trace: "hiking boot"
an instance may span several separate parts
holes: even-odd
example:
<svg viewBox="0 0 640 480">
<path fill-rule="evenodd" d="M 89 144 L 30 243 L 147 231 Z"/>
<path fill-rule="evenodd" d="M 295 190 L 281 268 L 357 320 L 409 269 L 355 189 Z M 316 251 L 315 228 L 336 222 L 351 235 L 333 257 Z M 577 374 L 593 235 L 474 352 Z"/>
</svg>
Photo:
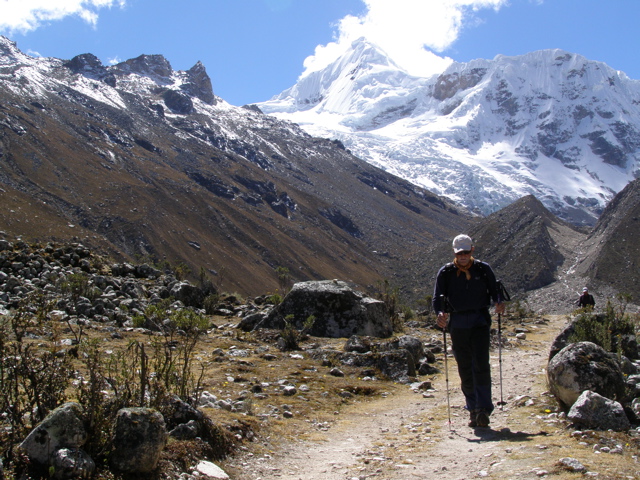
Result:
<svg viewBox="0 0 640 480">
<path fill-rule="evenodd" d="M 475 420 L 476 426 L 480 428 L 484 428 L 488 427 L 490 422 L 489 418 L 489 414 L 484 410 L 478 410 L 475 416 Z"/>
<path fill-rule="evenodd" d="M 476 411 L 475 410 L 471 410 L 473 411 L 470 411 L 470 420 L 468 424 L 469 427 L 474 428 L 478 426 L 477 423 Z"/>
</svg>

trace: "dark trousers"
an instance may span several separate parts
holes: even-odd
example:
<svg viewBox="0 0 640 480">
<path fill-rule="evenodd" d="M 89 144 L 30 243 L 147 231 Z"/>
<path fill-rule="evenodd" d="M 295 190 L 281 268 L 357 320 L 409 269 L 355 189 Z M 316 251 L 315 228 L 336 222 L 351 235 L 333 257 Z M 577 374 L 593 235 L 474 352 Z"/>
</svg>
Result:
<svg viewBox="0 0 640 480">
<path fill-rule="evenodd" d="M 490 325 L 475 326 L 468 328 L 458 328 L 454 325 L 450 332 L 454 354 L 458 367 L 458 371 L 461 381 L 461 388 L 466 400 L 466 408 L 470 410 L 483 409 L 490 413 L 494 410 L 494 406 L 492 402 L 490 362 L 489 350 L 490 344 Z"/>
</svg>

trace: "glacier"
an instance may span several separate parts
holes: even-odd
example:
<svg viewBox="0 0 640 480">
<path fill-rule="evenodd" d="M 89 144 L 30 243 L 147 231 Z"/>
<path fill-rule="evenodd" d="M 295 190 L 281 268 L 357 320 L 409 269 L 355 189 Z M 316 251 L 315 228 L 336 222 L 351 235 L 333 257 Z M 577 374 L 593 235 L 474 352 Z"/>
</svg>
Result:
<svg viewBox="0 0 640 480">
<path fill-rule="evenodd" d="M 376 166 L 448 198 L 481 215 L 490 214 L 529 194 L 533 194 L 558 216 L 574 224 L 593 225 L 609 200 L 632 180 L 640 176 L 640 82 L 601 63 L 559 49 L 543 50 L 512 57 L 500 55 L 491 60 L 479 59 L 464 63 L 453 63 L 442 73 L 423 78 L 410 75 L 374 44 L 362 38 L 353 43 L 350 50 L 324 69 L 301 76 L 295 85 L 257 106 L 265 113 L 297 124 L 311 135 L 339 140 L 354 154 Z"/>
</svg>

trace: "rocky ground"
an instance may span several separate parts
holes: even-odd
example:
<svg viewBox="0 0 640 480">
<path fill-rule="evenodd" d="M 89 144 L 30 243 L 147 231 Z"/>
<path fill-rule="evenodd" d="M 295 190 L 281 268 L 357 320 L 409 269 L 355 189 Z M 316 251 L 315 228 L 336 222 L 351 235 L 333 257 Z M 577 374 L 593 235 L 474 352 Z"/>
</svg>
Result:
<svg viewBox="0 0 640 480">
<path fill-rule="evenodd" d="M 218 463 L 233 480 L 286 479 L 438 478 L 452 480 L 481 477 L 502 478 L 576 478 L 575 464 L 562 464 L 560 459 L 573 458 L 585 471 L 604 479 L 637 478 L 640 445 L 637 430 L 622 435 L 609 432 L 577 432 L 563 418 L 554 399 L 547 394 L 545 368 L 551 343 L 566 322 L 584 282 L 572 273 L 581 248 L 558 237 L 557 241 L 568 246 L 558 282 L 510 304 L 511 313 L 501 319 L 506 345 L 492 352 L 495 400 L 504 399 L 507 403 L 493 413 L 491 429 L 469 429 L 453 358 L 448 356 L 447 369 L 442 359 L 442 335 L 424 316 L 405 323 L 403 334 L 420 339 L 434 357 L 439 373 L 418 376 L 413 384 L 388 381 L 368 369 L 341 365 L 334 353 L 343 349 L 346 340 L 311 337 L 300 341 L 300 350 L 282 351 L 277 346 L 279 331 L 265 330 L 245 332 L 237 328 L 240 317 L 255 307 L 249 299 L 226 297 L 210 317 L 211 327 L 196 346 L 194 362 L 202 371 L 203 411 L 216 423 L 234 435 L 234 453 Z M 83 335 L 98 342 L 104 354 L 126 348 L 133 340 L 148 345 L 158 332 L 132 326 L 134 314 L 170 294 L 193 300 L 188 284 L 134 266 L 114 277 L 102 272 L 107 267 L 78 245 L 70 249 L 49 246 L 35 251 L 24 245 L 5 249 L 5 272 L 0 278 L 4 291 L 0 296 L 0 320 L 40 287 L 53 295 L 53 287 L 82 273 L 100 293 L 92 303 L 82 297 L 72 302 L 59 300 L 51 316 L 52 325 L 56 325 L 56 351 L 63 352 L 82 328 Z M 197 443 L 170 441 L 155 479 L 196 478 Z M 49 337 L 34 329 L 28 341 L 45 345 Z M 595 291 L 599 309 L 607 302 L 604 293 Z M 110 266 L 111 275 L 128 266 Z M 64 311 L 87 314 L 80 324 L 78 316 Z"/>
<path fill-rule="evenodd" d="M 297 422 L 281 434 L 264 438 L 241 455 L 227 460 L 222 466 L 235 480 L 304 479 L 337 480 L 375 478 L 387 479 L 430 478 L 457 480 L 476 478 L 577 478 L 576 470 L 601 479 L 635 479 L 640 469 L 640 431 L 631 436 L 605 432 L 578 432 L 559 414 L 555 400 L 546 393 L 545 369 L 550 342 L 566 323 L 566 316 L 548 316 L 526 327 L 526 339 L 513 340 L 516 324 L 505 325 L 505 333 L 512 338 L 509 347 L 492 353 L 495 400 L 502 398 L 507 402 L 493 413 L 489 430 L 469 428 L 453 359 L 448 358 L 450 418 L 448 413 L 446 375 L 442 374 L 432 377 L 432 388 L 425 391 L 416 390 L 409 385 L 395 386 L 375 400 L 353 402 L 334 412 L 334 418 L 318 427 L 310 418 Z M 503 381 L 500 389 L 500 357 L 503 365 Z"/>
</svg>

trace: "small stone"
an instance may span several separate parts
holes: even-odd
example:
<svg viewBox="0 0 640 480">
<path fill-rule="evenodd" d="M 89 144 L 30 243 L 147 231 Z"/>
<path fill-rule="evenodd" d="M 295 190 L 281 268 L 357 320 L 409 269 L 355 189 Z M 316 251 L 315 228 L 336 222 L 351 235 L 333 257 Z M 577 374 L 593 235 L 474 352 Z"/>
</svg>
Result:
<svg viewBox="0 0 640 480">
<path fill-rule="evenodd" d="M 208 461 L 201 461 L 196 467 L 196 471 L 205 476 L 215 479 L 225 480 L 230 478 L 222 469 L 213 463 Z"/>
<path fill-rule="evenodd" d="M 286 396 L 292 396 L 296 394 L 297 393 L 297 389 L 293 386 L 288 385 L 283 387 L 283 394 Z"/>
<path fill-rule="evenodd" d="M 577 459 L 569 457 L 564 457 L 559 460 L 560 464 L 566 468 L 570 471 L 583 473 L 586 472 L 586 467 L 580 463 Z"/>
</svg>

